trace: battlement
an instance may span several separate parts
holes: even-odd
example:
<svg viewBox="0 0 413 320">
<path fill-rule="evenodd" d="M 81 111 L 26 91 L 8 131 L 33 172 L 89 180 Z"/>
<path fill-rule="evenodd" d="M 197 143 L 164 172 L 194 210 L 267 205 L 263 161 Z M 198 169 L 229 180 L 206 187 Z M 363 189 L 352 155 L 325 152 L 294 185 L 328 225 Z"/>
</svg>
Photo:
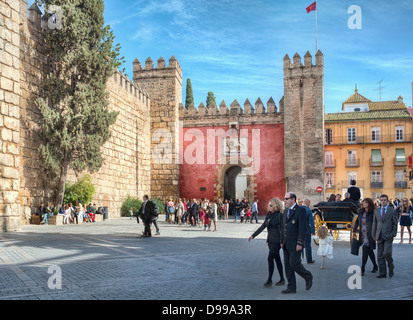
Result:
<svg viewBox="0 0 413 320">
<path fill-rule="evenodd" d="M 177 59 L 173 55 L 169 60 L 169 64 L 167 67 L 165 61 L 163 57 L 160 57 L 157 61 L 157 66 L 155 67 L 152 58 L 148 57 L 145 62 L 145 66 L 143 68 L 140 61 L 136 57 L 133 63 L 133 70 L 134 78 L 144 78 L 149 76 L 148 73 L 151 73 L 152 77 L 157 75 L 159 72 L 159 76 L 163 76 L 167 73 L 176 72 L 182 80 L 182 70 L 180 65 Z"/>
<path fill-rule="evenodd" d="M 272 116 L 280 116 L 283 111 L 283 99 L 280 100 L 280 111 L 277 107 L 272 97 L 267 102 L 265 107 L 260 97 L 258 98 L 253 106 L 247 98 L 242 109 L 236 98 L 228 107 L 223 99 L 218 108 L 214 103 L 206 107 L 202 101 L 196 109 L 193 103 L 187 109 L 180 103 L 179 111 L 181 120 L 193 120 L 209 118 L 209 119 L 213 117 L 219 121 L 227 121 L 227 119 L 236 117 L 251 118 L 252 123 L 253 122 L 252 118 L 261 119 L 265 118 L 272 119 Z"/>
<path fill-rule="evenodd" d="M 284 69 L 305 68 L 319 67 L 323 67 L 323 56 L 322 51 L 318 50 L 315 56 L 315 65 L 312 64 L 312 56 L 308 50 L 304 56 L 304 64 L 302 64 L 301 57 L 297 52 L 293 57 L 293 63 L 291 63 L 291 60 L 287 53 L 283 59 L 284 65 Z"/>
<path fill-rule="evenodd" d="M 116 68 L 115 67 L 114 73 L 112 77 L 113 82 L 121 88 L 125 90 L 125 93 L 130 94 L 137 98 L 140 101 L 146 106 L 150 106 L 150 100 L 148 92 L 146 91 L 137 84 L 128 78 L 128 76 L 124 74 Z"/>
</svg>

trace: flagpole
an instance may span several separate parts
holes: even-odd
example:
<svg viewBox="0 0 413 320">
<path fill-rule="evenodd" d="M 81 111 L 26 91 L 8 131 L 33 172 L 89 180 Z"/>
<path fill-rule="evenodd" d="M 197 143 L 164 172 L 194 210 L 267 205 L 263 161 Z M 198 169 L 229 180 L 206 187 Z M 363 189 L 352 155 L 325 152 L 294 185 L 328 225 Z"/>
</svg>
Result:
<svg viewBox="0 0 413 320">
<path fill-rule="evenodd" d="M 316 40 L 316 54 L 317 52 L 317 13 L 318 9 L 317 2 L 316 3 L 315 18 L 315 24 Z"/>
</svg>

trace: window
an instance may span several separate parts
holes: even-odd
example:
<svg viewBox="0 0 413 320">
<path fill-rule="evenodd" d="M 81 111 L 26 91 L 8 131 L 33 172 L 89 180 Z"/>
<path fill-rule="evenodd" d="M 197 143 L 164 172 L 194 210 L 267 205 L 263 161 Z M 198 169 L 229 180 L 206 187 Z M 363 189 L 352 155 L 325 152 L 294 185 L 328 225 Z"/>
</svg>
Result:
<svg viewBox="0 0 413 320">
<path fill-rule="evenodd" d="M 357 185 L 357 172 L 348 172 L 348 186 L 351 186 L 351 180 L 355 180 Z"/>
<path fill-rule="evenodd" d="M 396 141 L 401 142 L 399 141 L 404 141 L 404 126 L 396 126 Z"/>
<path fill-rule="evenodd" d="M 381 171 L 372 171 L 371 176 L 371 182 L 382 182 L 382 175 Z"/>
<path fill-rule="evenodd" d="M 334 184 L 334 173 L 332 172 L 326 172 L 325 174 L 325 178 L 326 188 L 331 188 Z"/>
<path fill-rule="evenodd" d="M 356 143 L 356 128 L 348 128 L 348 130 L 347 135 L 348 133 L 347 139 L 348 143 Z"/>
<path fill-rule="evenodd" d="M 333 142 L 333 130 L 331 129 L 326 129 L 325 132 L 325 144 L 328 145 L 332 144 Z"/>
<path fill-rule="evenodd" d="M 396 192 L 396 198 L 401 199 L 406 198 L 406 193 L 404 192 Z"/>
<path fill-rule="evenodd" d="M 356 150 L 348 150 L 347 153 L 347 165 L 350 166 L 357 166 L 357 154 Z"/>
<path fill-rule="evenodd" d="M 396 174 L 395 178 L 396 182 L 402 182 L 406 181 L 405 177 L 404 170 L 396 170 Z"/>
<path fill-rule="evenodd" d="M 371 152 L 371 159 L 372 163 L 380 163 L 382 162 L 381 151 L 380 149 L 372 149 Z"/>
<path fill-rule="evenodd" d="M 325 151 L 325 167 L 334 167 L 334 164 L 333 151 Z"/>
<path fill-rule="evenodd" d="M 371 142 L 380 142 L 380 127 L 371 127 Z"/>
<path fill-rule="evenodd" d="M 406 160 L 404 149 L 396 149 L 396 162 L 405 162 Z"/>
</svg>

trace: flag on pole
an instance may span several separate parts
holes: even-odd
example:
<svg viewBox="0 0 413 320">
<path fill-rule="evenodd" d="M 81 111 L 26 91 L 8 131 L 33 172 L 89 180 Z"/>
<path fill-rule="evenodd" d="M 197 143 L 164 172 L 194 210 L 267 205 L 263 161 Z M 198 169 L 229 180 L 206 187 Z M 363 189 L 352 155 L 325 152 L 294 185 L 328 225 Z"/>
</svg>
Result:
<svg viewBox="0 0 413 320">
<path fill-rule="evenodd" d="M 306 8 L 307 12 L 308 13 L 312 11 L 316 11 L 316 0 L 315 2 L 311 4 L 311 5 Z"/>
</svg>

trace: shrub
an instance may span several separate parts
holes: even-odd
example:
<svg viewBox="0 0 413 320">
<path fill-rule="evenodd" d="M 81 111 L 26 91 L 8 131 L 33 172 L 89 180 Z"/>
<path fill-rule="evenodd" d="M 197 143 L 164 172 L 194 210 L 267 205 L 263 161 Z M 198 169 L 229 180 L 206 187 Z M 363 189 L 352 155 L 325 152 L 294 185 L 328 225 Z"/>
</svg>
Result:
<svg viewBox="0 0 413 320">
<path fill-rule="evenodd" d="M 124 201 L 121 208 L 121 216 L 124 217 L 129 217 L 130 215 L 129 211 L 132 206 L 133 210 L 133 211 L 135 215 L 137 214 L 143 202 L 140 200 L 139 199 L 128 196 Z"/>
<path fill-rule="evenodd" d="M 90 175 L 87 174 L 73 184 L 69 182 L 66 183 L 64 198 L 64 203 L 71 203 L 75 204 L 77 201 L 81 201 L 83 204 L 87 204 L 93 200 L 93 197 L 96 191 L 94 186 L 92 183 Z"/>
</svg>

